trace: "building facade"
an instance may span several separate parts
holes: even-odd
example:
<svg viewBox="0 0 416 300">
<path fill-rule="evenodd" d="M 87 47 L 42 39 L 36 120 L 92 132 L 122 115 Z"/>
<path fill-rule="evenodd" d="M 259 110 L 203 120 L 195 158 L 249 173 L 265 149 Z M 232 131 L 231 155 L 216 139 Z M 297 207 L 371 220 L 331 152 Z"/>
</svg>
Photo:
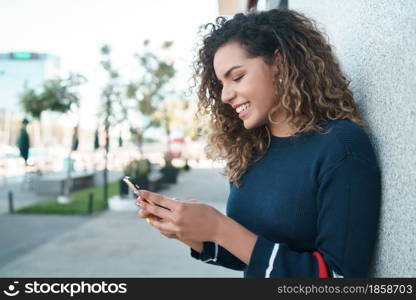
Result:
<svg viewBox="0 0 416 300">
<path fill-rule="evenodd" d="M 19 102 L 19 96 L 23 91 L 25 85 L 30 88 L 39 89 L 46 79 L 59 75 L 60 65 L 59 58 L 50 54 L 29 52 L 12 52 L 8 53 L 0 53 L 0 143 L 5 144 L 14 145 L 19 129 L 21 121 L 25 115 Z"/>
</svg>

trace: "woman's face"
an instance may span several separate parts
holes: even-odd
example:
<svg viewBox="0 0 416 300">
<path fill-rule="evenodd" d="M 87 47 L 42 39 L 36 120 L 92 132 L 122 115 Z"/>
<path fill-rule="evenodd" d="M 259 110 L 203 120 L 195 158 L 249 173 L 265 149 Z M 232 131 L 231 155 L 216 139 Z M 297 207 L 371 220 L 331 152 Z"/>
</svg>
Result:
<svg viewBox="0 0 416 300">
<path fill-rule="evenodd" d="M 265 63 L 262 57 L 248 58 L 246 51 L 242 48 L 238 42 L 229 42 L 219 48 L 215 54 L 213 64 L 216 76 L 221 82 L 223 86 L 221 96 L 222 101 L 232 106 L 238 114 L 238 117 L 243 121 L 245 129 L 250 129 L 258 127 L 268 123 L 268 113 L 275 103 L 275 88 L 273 78 L 277 67 L 268 65 Z M 276 116 L 272 116 L 274 121 Z"/>
</svg>

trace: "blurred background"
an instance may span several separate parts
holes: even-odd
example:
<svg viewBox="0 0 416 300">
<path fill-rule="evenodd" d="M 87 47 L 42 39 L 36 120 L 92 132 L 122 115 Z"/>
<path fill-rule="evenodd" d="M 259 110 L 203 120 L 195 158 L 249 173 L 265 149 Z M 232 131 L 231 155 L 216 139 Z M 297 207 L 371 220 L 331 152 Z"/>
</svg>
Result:
<svg viewBox="0 0 416 300">
<path fill-rule="evenodd" d="M 0 26 L 4 29 L 0 44 L 0 242 L 0 277 L 117 277 L 121 276 L 144 277 L 241 277 L 241 273 L 198 262 L 190 257 L 190 249 L 181 243 L 166 238 L 136 216 L 135 196 L 121 179 L 129 175 L 140 187 L 183 200 L 195 198 L 214 206 L 224 213 L 229 184 L 221 172 L 224 164 L 206 159 L 201 129 L 204 125 L 195 116 L 197 103 L 192 65 L 201 40 L 200 27 L 221 15 L 229 17 L 238 11 L 246 11 L 257 3 L 244 1 L 134 1 L 128 0 L 54 1 L 0 0 Z"/>
<path fill-rule="evenodd" d="M 0 47 L 0 172 L 3 185 L 21 180 L 25 173 L 37 172 L 64 171 L 70 166 L 75 170 L 104 169 L 104 152 L 108 150 L 108 169 L 120 170 L 133 159 L 149 158 L 152 163 L 163 165 L 163 153 L 170 151 L 173 156 L 183 158 L 188 155 L 193 160 L 202 155 L 196 125 L 193 119 L 195 112 L 195 96 L 189 92 L 191 80 L 191 65 L 197 40 L 197 32 L 200 25 L 214 19 L 218 12 L 218 1 L 184 1 L 179 4 L 168 1 L 121 1 L 13 1 L 1 0 L 0 23 L 5 30 Z M 22 122 L 27 122 L 26 131 L 30 142 L 27 156 L 22 161 L 18 144 L 23 128 Z"/>
<path fill-rule="evenodd" d="M 219 1 L 132 1 L 128 0 L 52 1 L 0 0 L 0 26 L 5 29 L 0 44 L 0 241 L 0 276 L 157 276 L 173 270 L 169 265 L 158 273 L 141 270 L 164 254 L 166 249 L 155 244 L 152 248 L 160 248 L 160 254 L 129 271 L 131 264 L 122 254 L 128 252 L 144 258 L 146 253 L 130 248 L 145 243 L 171 243 L 136 217 L 135 197 L 122 180 L 125 175 L 132 177 L 141 188 L 172 195 L 184 199 L 206 194 L 205 178 L 216 176 L 219 188 L 217 193 L 206 198 L 206 202 L 218 200 L 222 207 L 226 199 L 226 180 L 218 174 L 222 165 L 206 159 L 203 151 L 204 141 L 200 134 L 200 125 L 195 117 L 197 100 L 193 91 L 192 66 L 200 36 L 200 26 L 214 20 L 219 14 Z M 91 248 L 95 251 L 81 251 L 91 239 L 89 235 L 99 228 L 107 229 Z M 81 237 L 72 239 L 68 247 L 55 239 L 59 236 L 79 232 Z M 178 253 L 183 260 L 193 260 L 183 246 Z M 120 256 L 120 261 L 102 265 L 99 261 Z M 116 226 L 107 227 L 110 220 L 125 220 Z M 55 258 L 59 260 L 60 268 L 49 269 Z M 44 246 L 59 245 L 50 255 Z M 62 256 L 62 249 L 70 249 L 74 252 Z M 96 249 L 104 249 L 103 256 L 97 255 Z M 118 247 L 120 255 L 114 254 L 114 247 Z M 91 270 L 84 273 L 86 265 L 90 265 Z M 84 223 L 94 227 L 89 228 L 81 227 Z M 142 237 L 139 241 L 136 236 L 139 231 Z"/>
</svg>

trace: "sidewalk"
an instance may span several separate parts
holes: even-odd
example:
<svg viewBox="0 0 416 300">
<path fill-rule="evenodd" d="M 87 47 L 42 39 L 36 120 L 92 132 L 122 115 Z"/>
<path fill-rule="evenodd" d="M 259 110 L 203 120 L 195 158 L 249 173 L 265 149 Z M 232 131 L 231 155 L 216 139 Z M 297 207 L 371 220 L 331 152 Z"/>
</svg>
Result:
<svg viewBox="0 0 416 300">
<path fill-rule="evenodd" d="M 196 260 L 190 256 L 190 249 L 179 241 L 162 236 L 158 231 L 136 216 L 136 212 L 117 212 L 107 211 L 95 217 L 73 217 L 22 215 L 0 215 L 0 241 L 9 249 L 14 248 L 3 242 L 8 239 L 9 244 L 14 242 L 9 236 L 23 240 L 30 244 L 34 236 L 39 236 L 39 232 L 44 230 L 43 239 L 37 238 L 36 242 L 32 242 L 33 248 L 29 250 L 21 251 L 22 256 L 1 255 L 4 250 L 0 250 L 0 277 L 242 277 L 242 272 L 230 270 L 222 267 L 210 265 Z M 181 172 L 178 178 L 178 183 L 160 192 L 165 195 L 182 199 L 196 198 L 215 207 L 224 213 L 229 186 L 225 178 L 218 174 L 222 169 L 192 169 L 188 172 Z M 8 256 L 9 260 L 1 262 L 2 257 Z M 47 232 L 51 232 L 50 238 L 46 240 Z M 63 226 L 60 231 L 58 227 L 59 223 Z M 5 227 L 11 228 L 6 232 Z"/>
</svg>

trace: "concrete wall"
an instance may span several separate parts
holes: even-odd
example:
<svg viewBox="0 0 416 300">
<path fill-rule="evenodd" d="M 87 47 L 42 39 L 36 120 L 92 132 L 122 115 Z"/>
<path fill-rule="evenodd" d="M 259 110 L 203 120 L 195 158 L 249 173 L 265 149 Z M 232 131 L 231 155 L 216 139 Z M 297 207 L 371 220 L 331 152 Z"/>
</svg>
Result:
<svg viewBox="0 0 416 300">
<path fill-rule="evenodd" d="M 360 105 L 362 114 L 371 127 L 371 138 L 377 152 L 382 169 L 383 198 L 380 235 L 370 275 L 376 277 L 416 277 L 416 97 L 416 1 L 408 0 L 368 0 L 364 1 L 358 0 L 343 1 L 323 0 L 316 1 L 304 0 L 289 0 L 289 8 L 299 11 L 316 20 L 321 28 L 326 32 L 345 73 L 350 79 L 355 98 Z"/>
</svg>

